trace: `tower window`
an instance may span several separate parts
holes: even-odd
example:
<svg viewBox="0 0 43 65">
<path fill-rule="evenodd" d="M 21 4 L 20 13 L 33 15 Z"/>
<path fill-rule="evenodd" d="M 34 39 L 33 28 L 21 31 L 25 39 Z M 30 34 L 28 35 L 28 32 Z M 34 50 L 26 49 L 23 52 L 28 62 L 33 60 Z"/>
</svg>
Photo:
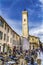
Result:
<svg viewBox="0 0 43 65">
<path fill-rule="evenodd" d="M 23 20 L 26 21 L 26 19 Z"/>
</svg>

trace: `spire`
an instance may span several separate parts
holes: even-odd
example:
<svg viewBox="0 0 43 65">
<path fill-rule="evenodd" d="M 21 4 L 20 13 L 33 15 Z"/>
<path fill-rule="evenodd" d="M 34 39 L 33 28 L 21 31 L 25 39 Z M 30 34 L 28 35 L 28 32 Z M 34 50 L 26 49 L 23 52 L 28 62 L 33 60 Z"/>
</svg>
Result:
<svg viewBox="0 0 43 65">
<path fill-rule="evenodd" d="M 26 11 L 26 8 L 23 10 Z"/>
</svg>

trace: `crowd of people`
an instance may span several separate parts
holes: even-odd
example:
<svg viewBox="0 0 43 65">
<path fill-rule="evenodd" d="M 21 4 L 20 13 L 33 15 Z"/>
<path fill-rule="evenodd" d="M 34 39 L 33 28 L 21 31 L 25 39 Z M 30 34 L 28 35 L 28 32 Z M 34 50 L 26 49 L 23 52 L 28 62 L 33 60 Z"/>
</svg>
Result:
<svg viewBox="0 0 43 65">
<path fill-rule="evenodd" d="M 41 65 L 41 59 L 37 57 L 40 56 L 40 52 L 42 52 L 43 54 L 43 48 L 41 49 L 40 47 L 39 49 L 27 50 L 23 51 L 21 48 L 20 50 L 17 48 L 18 49 L 14 48 L 13 51 L 13 53 L 10 53 L 8 56 L 7 53 L 5 53 L 4 58 L 5 59 L 1 59 L 3 62 L 2 64 L 4 65 L 4 61 L 5 62 L 7 62 L 11 60 L 15 61 L 16 63 L 16 65 L 39 65 L 37 64 Z M 39 55 L 38 56 L 38 54 L 39 54 Z"/>
</svg>

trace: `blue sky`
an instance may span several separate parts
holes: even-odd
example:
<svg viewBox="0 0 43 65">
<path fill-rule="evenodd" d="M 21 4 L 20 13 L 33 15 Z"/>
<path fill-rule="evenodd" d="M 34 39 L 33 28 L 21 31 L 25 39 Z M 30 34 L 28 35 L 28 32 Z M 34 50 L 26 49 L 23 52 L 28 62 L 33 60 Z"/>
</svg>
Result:
<svg viewBox="0 0 43 65">
<path fill-rule="evenodd" d="M 0 14 L 12 28 L 20 35 L 22 35 L 22 12 L 25 8 L 28 12 L 28 19 L 29 33 L 30 35 L 34 35 L 40 37 L 40 39 L 43 43 L 43 0 L 0 0 Z"/>
</svg>

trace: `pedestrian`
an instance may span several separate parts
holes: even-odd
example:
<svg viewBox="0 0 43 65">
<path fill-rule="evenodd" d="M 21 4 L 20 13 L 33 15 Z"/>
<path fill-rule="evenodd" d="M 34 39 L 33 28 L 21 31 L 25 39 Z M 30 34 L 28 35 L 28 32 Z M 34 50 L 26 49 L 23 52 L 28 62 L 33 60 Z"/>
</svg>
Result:
<svg viewBox="0 0 43 65">
<path fill-rule="evenodd" d="M 31 58 L 31 64 L 34 65 L 34 60 L 35 59 Z"/>
</svg>

